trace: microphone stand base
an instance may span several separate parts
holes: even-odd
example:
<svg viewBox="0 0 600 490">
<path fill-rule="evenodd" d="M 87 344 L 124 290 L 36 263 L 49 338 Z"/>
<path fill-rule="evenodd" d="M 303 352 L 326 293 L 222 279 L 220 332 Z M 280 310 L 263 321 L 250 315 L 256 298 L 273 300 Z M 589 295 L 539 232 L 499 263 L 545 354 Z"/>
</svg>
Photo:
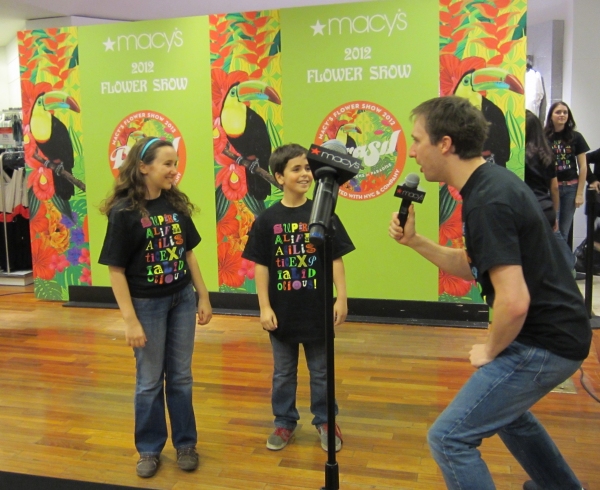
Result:
<svg viewBox="0 0 600 490">
<path fill-rule="evenodd" d="M 325 486 L 320 488 L 322 490 L 339 490 L 339 468 L 337 462 L 333 463 L 327 462 L 325 466 Z"/>
</svg>

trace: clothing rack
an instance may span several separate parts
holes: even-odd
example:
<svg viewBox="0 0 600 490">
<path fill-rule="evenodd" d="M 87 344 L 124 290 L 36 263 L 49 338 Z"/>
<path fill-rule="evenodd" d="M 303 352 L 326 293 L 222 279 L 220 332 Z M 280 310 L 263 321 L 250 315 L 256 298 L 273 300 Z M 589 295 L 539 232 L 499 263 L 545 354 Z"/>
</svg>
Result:
<svg viewBox="0 0 600 490">
<path fill-rule="evenodd" d="M 7 214 L 6 210 L 7 206 L 6 197 L 4 190 L 3 176 L 0 183 L 0 202 L 2 202 L 2 211 L 4 238 L 4 242 L 6 263 L 6 271 L 2 272 L 0 268 L 0 284 L 9 285 L 25 285 L 33 283 L 32 270 L 20 271 L 11 271 L 8 235 Z M 4 157 L 9 155 L 14 156 L 24 157 L 24 152 L 21 148 L 16 150 L 8 150 L 0 154 L 0 167 L 4 174 Z"/>
</svg>

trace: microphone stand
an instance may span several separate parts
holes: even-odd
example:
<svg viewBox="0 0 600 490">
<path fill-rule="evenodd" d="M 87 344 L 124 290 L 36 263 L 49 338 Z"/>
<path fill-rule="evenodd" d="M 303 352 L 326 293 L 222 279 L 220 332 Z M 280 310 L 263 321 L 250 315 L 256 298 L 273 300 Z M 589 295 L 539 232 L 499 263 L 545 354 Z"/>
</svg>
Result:
<svg viewBox="0 0 600 490">
<path fill-rule="evenodd" d="M 322 253 L 324 268 L 324 285 L 323 289 L 325 310 L 326 350 L 327 358 L 327 396 L 326 400 L 327 410 L 327 422 L 328 430 L 327 447 L 328 459 L 325 466 L 325 486 L 321 490 L 339 490 L 339 468 L 336 459 L 336 447 L 335 439 L 336 435 L 335 412 L 335 373 L 334 350 L 334 315 L 333 310 L 334 306 L 333 297 L 333 236 L 332 223 L 325 232 L 325 240 L 322 246 Z"/>
</svg>

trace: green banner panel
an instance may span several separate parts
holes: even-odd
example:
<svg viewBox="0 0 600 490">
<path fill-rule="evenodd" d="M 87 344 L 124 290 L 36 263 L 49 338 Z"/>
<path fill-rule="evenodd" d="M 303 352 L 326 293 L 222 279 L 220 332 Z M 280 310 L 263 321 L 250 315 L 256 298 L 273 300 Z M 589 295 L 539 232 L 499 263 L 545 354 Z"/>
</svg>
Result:
<svg viewBox="0 0 600 490">
<path fill-rule="evenodd" d="M 214 194 L 203 190 L 212 188 L 214 181 L 212 163 L 211 97 L 208 22 L 208 17 L 191 17 L 187 18 L 81 27 L 80 32 L 80 45 L 83 125 L 86 137 L 84 142 L 88 177 L 89 231 L 93 286 L 109 286 L 108 269 L 97 263 L 106 228 L 106 218 L 99 213 L 99 206 L 110 191 L 119 168 L 129 149 L 137 139 L 146 136 L 157 136 L 173 141 L 179 155 L 180 187 L 201 210 L 193 217 L 204 240 L 196 252 L 208 289 L 217 289 L 217 267 Z"/>
<path fill-rule="evenodd" d="M 438 270 L 415 253 L 391 240 L 387 231 L 392 212 L 398 210 L 400 201 L 394 197 L 394 191 L 409 173 L 420 173 L 415 161 L 409 158 L 411 122 L 410 111 L 421 102 L 438 95 L 438 18 L 439 2 L 435 0 L 417 2 L 395 0 L 281 10 L 282 54 L 282 93 L 285 142 L 295 142 L 308 146 L 312 143 L 320 144 L 334 138 L 342 141 L 353 155 L 364 159 L 363 168 L 357 176 L 341 188 L 336 210 L 358 249 L 345 258 L 349 297 L 437 301 Z M 427 192 L 425 202 L 417 207 L 417 230 L 437 242 L 439 218 L 439 184 L 421 180 L 420 187 Z"/>
</svg>

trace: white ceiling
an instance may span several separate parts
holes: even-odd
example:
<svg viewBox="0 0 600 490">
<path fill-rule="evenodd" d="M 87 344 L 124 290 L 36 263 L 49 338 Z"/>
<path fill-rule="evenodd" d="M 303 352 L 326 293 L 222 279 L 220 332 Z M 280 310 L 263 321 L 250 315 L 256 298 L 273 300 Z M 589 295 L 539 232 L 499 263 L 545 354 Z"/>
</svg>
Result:
<svg viewBox="0 0 600 490">
<path fill-rule="evenodd" d="M 25 21 L 29 20 L 54 17 L 76 16 L 118 20 L 145 20 L 203 15 L 217 13 L 233 12 L 270 9 L 321 4 L 346 3 L 360 0 L 171 0 L 167 2 L 161 0 L 0 0 L 0 46 L 4 46 L 14 39 L 18 30 L 25 29 Z M 564 19 L 568 7 L 574 0 L 529 0 L 528 23 L 535 24 L 553 19 Z"/>
</svg>

